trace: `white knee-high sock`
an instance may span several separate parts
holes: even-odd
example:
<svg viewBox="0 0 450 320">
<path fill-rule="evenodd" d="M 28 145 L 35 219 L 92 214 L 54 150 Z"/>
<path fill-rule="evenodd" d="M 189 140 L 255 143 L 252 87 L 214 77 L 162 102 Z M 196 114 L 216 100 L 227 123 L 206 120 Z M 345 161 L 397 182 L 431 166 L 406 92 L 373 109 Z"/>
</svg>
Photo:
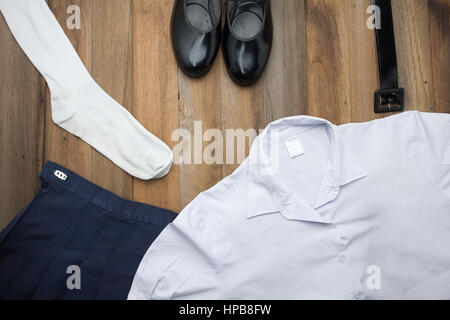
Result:
<svg viewBox="0 0 450 320">
<path fill-rule="evenodd" d="M 134 176 L 145 180 L 162 177 L 169 172 L 172 162 L 172 152 L 166 144 L 148 131 L 123 107 L 102 90 L 88 72 L 53 14 L 44 0 L 0 0 L 0 9 L 13 35 L 23 50 L 48 83 L 51 94 L 52 116 L 54 122 L 69 132 L 79 137 L 96 149 L 125 171 Z"/>
</svg>

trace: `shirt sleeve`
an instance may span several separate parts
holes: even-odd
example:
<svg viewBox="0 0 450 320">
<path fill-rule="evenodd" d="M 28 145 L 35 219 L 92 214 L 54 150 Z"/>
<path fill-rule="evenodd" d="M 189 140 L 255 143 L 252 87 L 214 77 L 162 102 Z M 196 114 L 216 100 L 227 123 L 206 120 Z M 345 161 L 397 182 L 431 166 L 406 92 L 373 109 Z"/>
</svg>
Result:
<svg viewBox="0 0 450 320">
<path fill-rule="evenodd" d="M 433 184 L 441 191 L 450 198 L 450 114 L 436 113 L 417 113 L 415 119 L 413 128 L 414 132 L 413 135 L 417 140 L 418 144 L 416 144 L 418 150 L 416 152 L 421 168 Z"/>
<path fill-rule="evenodd" d="M 215 239 L 212 226 L 208 225 L 207 212 L 212 203 L 206 196 L 200 195 L 183 210 L 174 222 L 167 227 L 150 247 L 144 257 L 136 273 L 128 298 L 130 300 L 156 300 L 179 299 L 219 299 L 218 285 L 218 276 L 219 268 L 217 262 L 220 255 L 217 251 L 218 246 Z"/>
</svg>

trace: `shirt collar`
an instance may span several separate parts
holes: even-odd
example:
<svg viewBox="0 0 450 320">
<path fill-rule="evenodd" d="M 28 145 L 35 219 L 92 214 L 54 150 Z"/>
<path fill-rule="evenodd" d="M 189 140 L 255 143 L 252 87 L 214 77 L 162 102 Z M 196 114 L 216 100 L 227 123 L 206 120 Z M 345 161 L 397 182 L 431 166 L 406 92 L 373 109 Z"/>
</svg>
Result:
<svg viewBox="0 0 450 320">
<path fill-rule="evenodd" d="M 346 143 L 338 127 L 326 120 L 308 116 L 297 116 L 279 120 L 272 123 L 261 133 L 252 145 L 247 163 L 248 167 L 247 212 L 247 219 L 260 215 L 279 212 L 287 219 L 325 223 L 329 223 L 314 210 L 338 198 L 341 187 L 367 176 L 367 174 Z M 325 175 L 318 195 L 316 204 L 314 208 L 304 203 L 282 184 L 277 177 L 276 171 L 278 158 L 278 147 L 279 143 L 277 133 L 284 128 L 295 126 L 317 126 L 324 125 L 330 142 L 329 157 Z"/>
</svg>

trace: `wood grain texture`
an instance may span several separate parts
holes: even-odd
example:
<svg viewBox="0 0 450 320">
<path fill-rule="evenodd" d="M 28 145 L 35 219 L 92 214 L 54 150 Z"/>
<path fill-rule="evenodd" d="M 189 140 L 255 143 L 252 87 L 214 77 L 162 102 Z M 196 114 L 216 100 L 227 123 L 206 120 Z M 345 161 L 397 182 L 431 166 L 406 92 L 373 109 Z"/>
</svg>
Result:
<svg viewBox="0 0 450 320">
<path fill-rule="evenodd" d="M 133 109 L 133 22 L 132 2 L 128 0 L 94 0 L 92 8 L 92 75 L 98 83 L 110 96 L 132 113 Z M 108 159 L 95 150 L 92 156 L 92 182 L 125 198 L 132 199 L 132 177 L 115 165 Z"/>
<path fill-rule="evenodd" d="M 394 19 L 394 28 L 396 36 L 396 44 L 398 60 L 398 66 L 399 86 L 405 88 L 405 110 L 435 111 L 434 98 L 431 50 L 427 1 L 421 0 L 411 0 L 407 1 L 397 0 L 392 0 L 392 8 Z"/>
<path fill-rule="evenodd" d="M 383 116 L 374 114 L 374 93 L 379 87 L 378 67 L 375 36 L 374 35 L 375 31 L 367 28 L 367 20 L 369 16 L 367 9 L 371 2 L 366 0 L 362 1 L 348 1 L 347 8 L 349 16 L 346 24 L 348 29 L 347 52 L 349 87 L 349 103 L 351 118 L 351 122 L 359 122 L 372 120 Z"/>
<path fill-rule="evenodd" d="M 298 115 L 307 113 L 307 101 L 308 97 L 307 90 L 306 56 L 305 7 L 305 2 L 296 0 L 284 0 L 282 1 L 272 1 L 272 10 L 274 30 L 273 46 L 271 56 L 265 71 L 263 82 L 264 92 L 264 102 L 265 124 L 284 117 Z"/>
<path fill-rule="evenodd" d="M 378 86 L 376 49 L 374 37 L 374 31 L 367 28 L 366 21 L 369 16 L 366 11 L 371 1 L 358 1 L 346 0 L 342 1 L 322 0 L 306 0 L 306 39 L 308 91 L 308 110 L 309 114 L 326 118 L 332 122 L 338 124 L 356 121 L 363 121 L 378 118 L 373 112 L 373 95 Z"/>
<path fill-rule="evenodd" d="M 185 129 L 190 133 L 191 141 L 191 147 L 185 144 L 185 150 L 191 150 L 182 158 L 188 162 L 181 166 L 180 177 L 181 207 L 183 207 L 201 192 L 209 188 L 222 179 L 222 169 L 220 164 L 214 163 L 208 164 L 204 162 L 203 152 L 205 147 L 211 142 L 204 141 L 205 130 L 214 129 L 221 129 L 221 101 L 222 93 L 220 89 L 222 87 L 221 78 L 221 69 L 217 62 L 207 75 L 200 79 L 193 80 L 178 71 L 179 102 L 179 125 L 181 129 Z"/>
<path fill-rule="evenodd" d="M 171 135 L 174 130 L 179 127 L 178 120 L 178 102 L 177 67 L 172 54 L 169 33 L 170 18 L 172 9 L 172 2 L 164 0 L 134 0 L 133 6 L 133 112 L 138 121 L 154 134 L 159 137 L 171 147 L 176 143 L 171 141 Z M 140 181 L 134 178 L 133 185 L 133 196 L 134 200 L 152 204 L 176 211 L 181 209 L 180 196 L 180 166 L 173 166 L 169 174 L 163 179 L 155 181 Z"/>
<path fill-rule="evenodd" d="M 45 88 L 39 74 L 17 44 L 6 26 L 4 18 L 0 14 L 0 132 L 0 228 L 4 227 L 16 214 L 32 200 L 39 187 L 39 172 L 42 165 L 43 149 L 43 138 L 45 103 Z"/>
<path fill-rule="evenodd" d="M 275 30 L 272 55 L 263 76 L 255 86 L 242 88 L 234 84 L 228 76 L 220 51 L 211 72 L 204 78 L 195 80 L 188 78 L 177 69 L 170 42 L 170 23 L 173 1 L 161 0 L 47 0 L 49 5 L 89 71 L 106 92 L 132 112 L 145 127 L 172 147 L 180 143 L 171 139 L 176 129 L 183 129 L 192 137 L 190 153 L 183 155 L 196 164 L 174 165 L 168 176 L 155 182 L 133 179 L 85 143 L 56 126 L 51 119 L 50 97 L 44 81 L 16 44 L 4 20 L 0 18 L 0 163 L 0 229 L 32 198 L 39 185 L 38 174 L 45 160 L 55 161 L 106 189 L 126 198 L 178 211 L 200 193 L 218 182 L 237 167 L 237 150 L 234 148 L 234 163 L 226 163 L 226 149 L 234 146 L 226 138 L 227 130 L 262 129 L 270 122 L 286 116 L 305 114 L 323 117 L 337 124 L 370 120 L 385 116 L 373 114 L 373 95 L 379 84 L 374 31 L 366 27 L 370 0 L 273 0 L 272 7 Z M 399 83 L 406 88 L 406 108 L 427 111 L 450 112 L 450 87 L 449 2 L 445 0 L 392 0 L 399 69 Z M 216 139 L 202 136 L 208 128 L 210 133 L 222 133 L 224 150 L 221 163 L 206 164 L 202 153 Z M 74 4 L 81 7 L 81 30 L 67 30 L 67 7 Z M 195 156 L 194 139 L 199 139 L 199 156 Z M 201 121 L 202 131 L 195 132 L 195 121 Z M 244 154 L 248 154 L 249 140 Z"/>
<path fill-rule="evenodd" d="M 241 87 L 235 84 L 229 77 L 224 64 L 222 54 L 218 57 L 220 61 L 219 66 L 222 81 L 220 89 L 221 97 L 220 101 L 222 121 L 222 130 L 224 138 L 224 164 L 222 167 L 222 176 L 226 176 L 232 173 L 235 169 L 244 159 L 248 155 L 251 143 L 250 136 L 239 142 L 238 137 L 234 138 L 234 136 L 230 130 L 234 130 L 236 135 L 238 129 L 246 133 L 248 129 L 257 132 L 265 127 L 264 96 L 264 85 L 267 75 L 266 71 L 260 80 L 253 87 Z M 238 154 L 238 150 L 244 151 L 243 149 L 238 147 L 240 142 L 245 147 L 245 153 Z M 228 139 L 226 133 L 229 132 Z"/>
<path fill-rule="evenodd" d="M 432 63 L 435 111 L 438 112 L 450 113 L 450 31 L 450 2 L 447 0 L 428 0 L 428 8 L 430 28 L 430 36 Z"/>
</svg>

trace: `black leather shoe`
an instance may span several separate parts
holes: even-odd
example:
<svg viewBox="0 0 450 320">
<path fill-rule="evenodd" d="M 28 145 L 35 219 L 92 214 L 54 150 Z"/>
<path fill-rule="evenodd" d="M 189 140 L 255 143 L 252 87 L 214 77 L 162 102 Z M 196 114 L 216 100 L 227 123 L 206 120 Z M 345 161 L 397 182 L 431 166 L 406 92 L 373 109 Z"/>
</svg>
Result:
<svg viewBox="0 0 450 320">
<path fill-rule="evenodd" d="M 172 16 L 171 27 L 171 34 L 173 49 L 179 68 L 186 74 L 191 77 L 200 77 L 206 74 L 210 69 L 217 54 L 220 45 L 221 31 L 221 0 L 175 0 Z"/>
<path fill-rule="evenodd" d="M 254 84 L 258 79 L 262 73 L 269 58 L 272 46 L 273 30 L 272 18 L 270 6 L 270 0 L 227 0 L 226 20 L 223 32 L 222 49 L 225 62 L 230 77 L 238 84 L 244 86 L 248 86 Z"/>
</svg>

